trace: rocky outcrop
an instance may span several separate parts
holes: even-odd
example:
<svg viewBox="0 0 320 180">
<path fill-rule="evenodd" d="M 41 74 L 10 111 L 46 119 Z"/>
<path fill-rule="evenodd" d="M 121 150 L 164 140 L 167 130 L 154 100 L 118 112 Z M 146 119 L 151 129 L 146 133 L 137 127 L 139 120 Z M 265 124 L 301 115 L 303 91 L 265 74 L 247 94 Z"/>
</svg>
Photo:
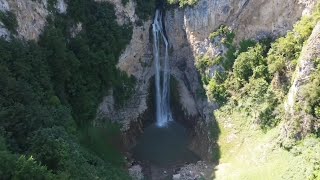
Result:
<svg viewBox="0 0 320 180">
<path fill-rule="evenodd" d="M 112 3 L 115 7 L 118 24 L 122 25 L 131 23 L 133 27 L 132 39 L 120 57 L 118 61 L 117 67 L 128 74 L 134 76 L 137 81 L 135 92 L 123 108 L 115 108 L 113 103 L 112 107 L 107 99 L 112 99 L 112 94 L 104 99 L 98 110 L 99 117 L 103 117 L 122 124 L 122 131 L 124 132 L 129 130 L 132 123 L 138 123 L 139 120 L 148 109 L 147 100 L 149 93 L 150 79 L 154 73 L 152 62 L 152 47 L 149 31 L 152 21 L 150 20 L 144 22 L 140 25 L 135 24 L 139 20 L 135 12 L 135 4 L 133 0 L 131 0 L 125 5 L 122 4 L 121 0 L 95 0 L 98 1 L 106 1 Z"/>
<path fill-rule="evenodd" d="M 181 168 L 178 172 L 178 173 L 173 175 L 172 178 L 174 180 L 195 180 L 208 179 L 212 179 L 211 175 L 212 171 L 212 165 L 205 164 L 207 163 L 203 161 L 198 161 L 197 163 L 193 164 L 189 164 Z"/>
<path fill-rule="evenodd" d="M 142 167 L 139 165 L 135 165 L 131 167 L 130 167 L 128 171 L 129 171 L 129 173 L 130 177 L 134 180 L 143 180 L 144 178 L 143 172 L 142 171 Z"/>
<path fill-rule="evenodd" d="M 16 17 L 18 24 L 17 33 L 19 38 L 22 38 L 28 40 L 37 40 L 42 31 L 46 24 L 46 18 L 50 13 L 48 9 L 48 4 L 47 0 L 28 1 L 24 0 L 0 0 L 0 11 L 10 11 L 14 13 Z M 59 13 L 66 13 L 67 6 L 64 0 L 57 0 L 56 8 Z M 0 34 L 5 34 L 9 32 L 4 31 L 0 25 Z"/>
<path fill-rule="evenodd" d="M 57 2 L 55 6 L 58 12 L 62 14 L 66 13 L 67 11 L 67 4 L 63 1 L 65 0 L 57 0 Z"/>
<path fill-rule="evenodd" d="M 7 31 L 7 29 L 1 21 L 0 24 L 0 37 L 5 38 L 3 39 L 9 40 L 10 38 L 10 33 L 8 29 Z"/>
<path fill-rule="evenodd" d="M 308 14 L 308 9 L 313 6 L 313 1 L 308 0 L 302 1 L 298 1 L 286 0 L 282 1 L 274 0 L 226 0 L 200 0 L 196 6 L 182 10 L 184 15 L 184 25 L 188 40 L 195 55 L 198 55 L 205 52 L 207 44 L 204 43 L 209 34 L 218 28 L 222 24 L 230 26 L 236 34 L 236 41 L 238 42 L 243 39 L 256 38 L 270 34 L 275 35 L 281 35 L 285 34 L 287 30 L 291 29 L 293 25 L 301 16 L 303 12 Z"/>
<path fill-rule="evenodd" d="M 33 39 L 37 39 L 40 34 L 41 34 L 42 30 L 46 24 L 46 18 L 49 13 L 46 7 L 47 7 L 47 1 L 32 1 L 18 0 L 14 0 L 12 1 L 8 1 L 10 9 L 16 16 L 16 18 L 18 22 L 18 26 L 17 31 L 20 37 L 24 38 L 28 40 Z"/>
<path fill-rule="evenodd" d="M 312 131 L 314 127 L 319 126 L 319 124 L 312 115 L 308 114 L 304 111 L 309 102 L 306 101 L 304 97 L 305 97 L 304 89 L 308 83 L 310 83 L 311 79 L 310 77 L 315 70 L 316 70 L 314 60 L 320 57 L 320 22 L 315 27 L 312 33 L 307 42 L 304 46 L 302 50 L 301 55 L 299 58 L 295 73 L 294 74 L 293 82 L 288 94 L 287 100 L 285 104 L 285 109 L 290 121 L 287 122 L 283 128 L 284 133 L 286 137 L 292 136 L 292 133 L 298 133 L 300 137 L 304 136 Z M 296 119 L 292 118 L 296 116 Z M 294 130 L 297 128 L 298 126 L 298 130 Z"/>
<path fill-rule="evenodd" d="M 9 40 L 10 38 L 10 33 L 9 31 L 1 21 L 0 22 L 0 37 L 5 38 L 3 39 Z M 8 0 L 0 0 L 0 13 L 4 13 L 8 11 L 9 11 L 9 5 L 7 1 Z"/>
</svg>

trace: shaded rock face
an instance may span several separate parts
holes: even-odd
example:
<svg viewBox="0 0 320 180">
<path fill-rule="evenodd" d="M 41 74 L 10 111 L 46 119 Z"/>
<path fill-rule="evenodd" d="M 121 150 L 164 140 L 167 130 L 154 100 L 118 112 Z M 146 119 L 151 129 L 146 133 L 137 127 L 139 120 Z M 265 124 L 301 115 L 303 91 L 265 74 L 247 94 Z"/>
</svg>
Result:
<svg viewBox="0 0 320 180">
<path fill-rule="evenodd" d="M 294 76 L 292 85 L 290 88 L 285 104 L 285 108 L 287 115 L 289 119 L 293 117 L 298 117 L 298 122 L 292 119 L 285 124 L 283 128 L 283 133 L 288 139 L 292 136 L 297 137 L 297 134 L 290 134 L 289 132 L 297 133 L 302 137 L 312 132 L 316 128 L 320 126 L 320 122 L 315 119 L 312 115 L 308 114 L 303 110 L 297 110 L 297 106 L 304 110 L 308 103 L 305 99 L 304 89 L 308 83 L 310 83 L 311 79 L 310 77 L 316 69 L 314 61 L 320 56 L 320 23 L 318 23 L 314 29 L 306 44 L 304 46 L 300 55 Z M 297 129 L 295 128 L 300 127 Z"/>
</svg>

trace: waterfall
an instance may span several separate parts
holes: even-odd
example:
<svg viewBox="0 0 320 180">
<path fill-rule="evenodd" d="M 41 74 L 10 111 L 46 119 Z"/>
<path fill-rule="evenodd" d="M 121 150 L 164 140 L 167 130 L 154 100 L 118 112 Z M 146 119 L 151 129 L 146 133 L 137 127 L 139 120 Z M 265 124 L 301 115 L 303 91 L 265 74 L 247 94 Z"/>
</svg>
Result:
<svg viewBox="0 0 320 180">
<path fill-rule="evenodd" d="M 172 119 L 170 108 L 170 71 L 169 64 L 168 45 L 168 41 L 164 33 L 162 21 L 162 15 L 160 11 L 156 10 L 154 21 L 152 25 L 153 27 L 153 49 L 155 68 L 155 76 L 156 98 L 156 121 L 158 127 L 163 127 L 167 125 Z"/>
</svg>

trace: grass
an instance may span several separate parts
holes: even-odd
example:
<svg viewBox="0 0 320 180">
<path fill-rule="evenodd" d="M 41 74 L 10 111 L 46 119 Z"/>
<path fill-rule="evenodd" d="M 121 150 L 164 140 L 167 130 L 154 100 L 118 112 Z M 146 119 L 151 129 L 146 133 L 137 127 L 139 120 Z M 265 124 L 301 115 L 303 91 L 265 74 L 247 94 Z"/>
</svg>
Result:
<svg viewBox="0 0 320 180">
<path fill-rule="evenodd" d="M 264 133 L 258 126 L 251 123 L 253 120 L 244 110 L 233 108 L 223 108 L 215 113 L 221 132 L 218 142 L 220 148 L 221 156 L 219 164 L 215 169 L 214 174 L 215 179 L 228 180 L 256 180 L 299 179 L 313 179 L 312 173 L 314 173 L 314 162 L 306 160 L 308 159 L 304 156 L 317 156 L 318 149 L 314 148 L 312 151 L 310 147 L 320 146 L 314 140 L 312 145 L 308 145 L 308 139 L 301 142 L 298 148 L 299 153 L 290 152 L 282 148 L 277 144 L 281 126 L 272 129 Z"/>
<path fill-rule="evenodd" d="M 215 173 L 216 179 L 250 179 L 254 180 L 259 179 L 280 179 L 286 172 L 289 165 L 290 160 L 293 156 L 288 152 L 284 150 L 280 149 L 273 150 L 273 140 L 276 136 L 276 133 L 271 131 L 265 135 L 257 133 L 256 135 L 250 133 L 254 132 L 240 132 L 236 135 L 237 137 L 231 142 L 226 139 L 230 138 L 230 134 L 224 134 L 228 131 L 224 129 L 221 136 L 224 140 L 219 140 L 219 144 L 221 149 L 222 155 L 221 164 L 217 167 L 217 171 Z"/>
</svg>

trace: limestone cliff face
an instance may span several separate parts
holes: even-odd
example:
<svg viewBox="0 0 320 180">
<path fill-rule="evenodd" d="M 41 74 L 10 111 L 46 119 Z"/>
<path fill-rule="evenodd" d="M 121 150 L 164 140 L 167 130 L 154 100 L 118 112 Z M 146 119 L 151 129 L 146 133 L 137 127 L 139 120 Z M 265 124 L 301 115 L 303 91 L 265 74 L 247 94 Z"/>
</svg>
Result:
<svg viewBox="0 0 320 180">
<path fill-rule="evenodd" d="M 241 40 L 251 38 L 255 39 L 267 35 L 281 35 L 285 34 L 287 30 L 291 29 L 294 23 L 301 17 L 302 13 L 307 14 L 309 13 L 311 8 L 315 2 L 310 0 L 285 0 L 283 1 L 273 0 L 200 0 L 195 7 L 183 9 L 183 22 L 187 36 L 189 42 L 195 55 L 202 54 L 206 52 L 208 45 L 207 39 L 210 33 L 217 29 L 222 24 L 230 26 L 235 33 L 237 42 Z"/>
<path fill-rule="evenodd" d="M 96 0 L 99 1 L 107 1 L 114 4 L 118 23 L 120 25 L 131 23 L 133 26 L 133 31 L 132 38 L 127 47 L 121 55 L 119 59 L 117 67 L 128 74 L 133 76 L 137 79 L 137 84 L 135 88 L 135 94 L 133 94 L 131 99 L 127 102 L 125 106 L 119 109 L 114 107 L 112 92 L 109 96 L 105 97 L 98 110 L 98 117 L 106 118 L 115 122 L 122 124 L 122 131 L 128 131 L 133 123 L 140 124 L 139 121 L 143 113 L 148 109 L 147 105 L 147 101 L 149 86 L 150 85 L 149 80 L 154 73 L 152 66 L 152 45 L 149 36 L 149 31 L 152 21 L 148 20 L 142 23 L 142 25 L 137 25 L 138 18 L 135 12 L 135 1 L 131 0 L 124 6 L 121 2 L 121 0 Z M 96 121 L 97 124 L 102 122 Z"/>
<path fill-rule="evenodd" d="M 304 111 L 309 102 L 305 101 L 305 96 L 304 89 L 309 82 L 310 84 L 312 74 L 316 69 L 315 64 L 315 60 L 320 57 L 320 23 L 318 23 L 314 29 L 306 44 L 304 46 L 300 56 L 298 62 L 294 76 L 293 82 L 288 94 L 287 100 L 285 103 L 285 109 L 287 114 L 290 120 L 284 125 L 283 130 L 285 137 L 296 136 L 304 136 L 320 126 L 320 122 L 316 120 L 313 116 L 309 114 Z M 298 117 L 297 121 L 294 119 L 290 119 L 290 118 L 294 117 Z M 288 132 L 299 133 L 297 134 L 288 134 Z M 297 107 L 299 107 L 303 110 L 297 110 Z"/>
<path fill-rule="evenodd" d="M 19 37 L 28 40 L 34 40 L 38 39 L 38 38 L 46 24 L 46 18 L 50 13 L 48 10 L 48 4 L 47 0 L 28 1 L 24 0 L 0 0 L 0 11 L 10 11 L 14 13 L 16 17 L 18 24 L 17 32 Z M 65 13 L 67 9 L 67 6 L 64 0 L 57 0 L 55 7 L 59 13 Z M 4 27 L 0 25 L 0 36 L 9 36 L 10 32 L 6 31 Z"/>
</svg>

